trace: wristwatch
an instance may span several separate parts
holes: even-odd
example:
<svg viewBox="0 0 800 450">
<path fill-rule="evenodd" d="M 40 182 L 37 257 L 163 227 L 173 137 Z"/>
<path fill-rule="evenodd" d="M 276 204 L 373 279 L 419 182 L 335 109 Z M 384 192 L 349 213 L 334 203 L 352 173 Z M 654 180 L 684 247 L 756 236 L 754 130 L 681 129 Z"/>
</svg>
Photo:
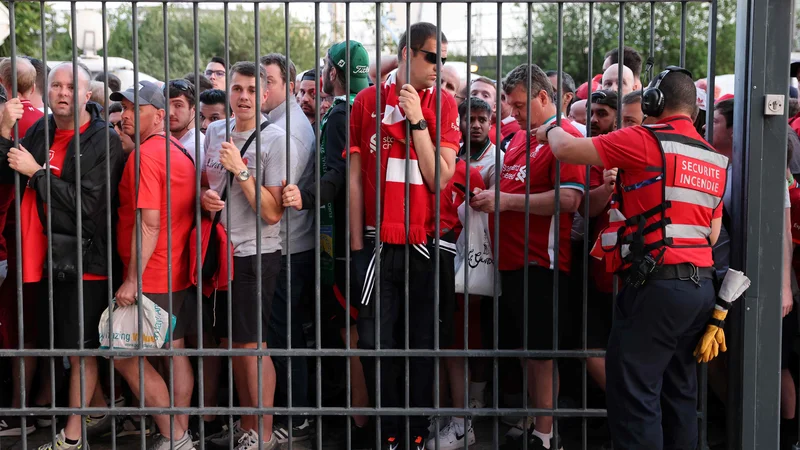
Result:
<svg viewBox="0 0 800 450">
<path fill-rule="evenodd" d="M 250 177 L 251 176 L 249 171 L 245 169 L 246 170 L 241 171 L 237 176 L 237 179 L 242 182 L 243 182 L 247 181 Z"/>
<path fill-rule="evenodd" d="M 549 137 L 549 132 L 555 128 L 559 127 L 559 125 L 555 122 L 548 126 L 545 132 L 546 137 L 550 138 Z"/>
<path fill-rule="evenodd" d="M 415 124 L 413 123 L 410 124 L 410 129 L 413 130 L 423 130 L 427 129 L 427 124 L 426 120 L 422 119 L 420 121 Z"/>
</svg>

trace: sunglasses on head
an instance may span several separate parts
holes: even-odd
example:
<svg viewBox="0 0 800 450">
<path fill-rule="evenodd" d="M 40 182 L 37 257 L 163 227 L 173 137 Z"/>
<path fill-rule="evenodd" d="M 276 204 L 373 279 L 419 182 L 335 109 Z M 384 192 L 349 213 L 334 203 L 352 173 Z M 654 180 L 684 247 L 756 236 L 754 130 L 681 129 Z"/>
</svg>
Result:
<svg viewBox="0 0 800 450">
<path fill-rule="evenodd" d="M 189 82 L 189 81 L 181 79 L 177 79 L 175 80 L 171 80 L 169 83 L 170 87 L 173 87 L 182 91 L 188 91 L 193 87 Z"/>
<path fill-rule="evenodd" d="M 437 64 L 437 59 L 441 59 L 441 64 L 443 65 L 445 64 L 447 59 L 446 57 L 438 58 L 438 54 L 434 52 L 430 52 L 422 49 L 417 49 L 414 51 L 418 51 L 424 53 L 424 59 L 429 63 L 435 65 Z"/>
</svg>

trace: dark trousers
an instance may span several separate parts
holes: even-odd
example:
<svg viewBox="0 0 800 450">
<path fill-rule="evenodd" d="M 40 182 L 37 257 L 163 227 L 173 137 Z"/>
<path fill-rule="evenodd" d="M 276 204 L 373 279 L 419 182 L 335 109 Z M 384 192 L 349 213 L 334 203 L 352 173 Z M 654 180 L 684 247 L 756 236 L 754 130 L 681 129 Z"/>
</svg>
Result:
<svg viewBox="0 0 800 450">
<path fill-rule="evenodd" d="M 313 314 L 303 309 L 303 298 L 313 292 L 314 284 L 314 250 L 291 254 L 291 299 L 288 298 L 287 256 L 281 256 L 281 267 L 272 307 L 272 313 L 267 335 L 267 343 L 270 348 L 287 348 L 287 311 L 291 304 L 291 348 L 306 348 L 303 324 Z M 303 407 L 309 406 L 308 391 L 308 368 L 307 357 L 293 356 L 291 360 L 291 376 L 292 406 Z M 288 366 L 286 357 L 273 356 L 272 359 L 275 366 L 277 379 L 275 400 L 276 404 L 287 405 L 288 391 Z M 301 424 L 302 418 L 293 421 L 293 427 Z"/>
<path fill-rule="evenodd" d="M 376 349 L 376 320 L 380 321 L 380 349 L 402 348 L 405 344 L 394 340 L 396 332 L 404 329 L 404 323 L 401 319 L 405 313 L 405 246 L 384 244 L 382 249 L 380 273 L 380 306 L 378 310 L 374 290 L 369 306 L 360 310 L 357 324 L 359 336 L 358 347 L 362 349 Z M 413 349 L 434 349 L 434 272 L 433 261 L 424 257 L 412 247 L 409 251 L 409 265 L 408 269 L 409 291 L 408 318 L 409 324 L 409 347 Z M 410 407 L 433 407 L 434 362 L 430 357 L 410 357 L 409 362 L 410 383 L 409 390 Z M 401 380 L 404 372 L 402 364 L 395 366 L 391 358 L 380 358 L 380 407 L 401 407 L 405 403 Z M 376 405 L 376 362 L 374 357 L 361 357 L 371 401 Z M 399 416 L 386 416 L 381 418 L 382 428 L 382 439 L 392 436 L 401 437 L 403 418 Z M 427 436 L 428 419 L 424 416 L 411 416 L 409 420 L 411 437 L 421 435 L 424 440 Z M 428 246 L 432 256 L 435 250 Z"/>
<path fill-rule="evenodd" d="M 696 361 L 692 355 L 714 307 L 715 294 L 711 279 L 702 279 L 699 287 L 692 281 L 670 280 L 651 280 L 638 290 L 626 285 L 618 296 L 606 357 L 608 419 L 615 450 L 695 450 L 697 443 L 697 390 Z"/>
</svg>

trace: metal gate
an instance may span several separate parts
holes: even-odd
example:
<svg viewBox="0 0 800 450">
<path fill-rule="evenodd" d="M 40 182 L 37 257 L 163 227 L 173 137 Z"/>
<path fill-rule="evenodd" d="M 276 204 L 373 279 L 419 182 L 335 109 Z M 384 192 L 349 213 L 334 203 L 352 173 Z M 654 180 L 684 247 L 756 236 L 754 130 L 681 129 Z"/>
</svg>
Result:
<svg viewBox="0 0 800 450">
<path fill-rule="evenodd" d="M 499 274 L 495 264 L 495 291 L 489 312 L 495 325 L 490 345 L 483 349 L 469 349 L 469 301 L 464 302 L 463 324 L 456 324 L 456 332 L 463 333 L 464 348 L 446 348 L 439 345 L 441 279 L 440 278 L 440 246 L 438 239 L 432 255 L 435 277 L 433 314 L 435 328 L 433 348 L 411 348 L 409 337 L 415 330 L 409 319 L 409 267 L 414 248 L 406 243 L 404 291 L 404 316 L 407 318 L 396 326 L 402 329 L 402 338 L 394 348 L 382 348 L 378 338 L 377 349 L 368 350 L 351 347 L 351 314 L 344 313 L 343 345 L 327 346 L 323 334 L 323 286 L 319 275 L 325 263 L 321 259 L 320 239 L 325 235 L 321 229 L 321 210 L 316 208 L 314 214 L 314 284 L 304 288 L 313 297 L 306 312 L 312 315 L 312 336 L 305 336 L 313 343 L 308 347 L 294 347 L 297 320 L 292 317 L 301 312 L 293 306 L 286 308 L 284 348 L 264 348 L 266 331 L 259 320 L 257 332 L 260 337 L 253 348 L 238 348 L 230 344 L 222 348 L 205 347 L 204 339 L 198 338 L 196 348 L 144 349 L 143 308 L 138 308 L 138 345 L 143 348 L 132 350 L 84 348 L 85 333 L 95 326 L 84 324 L 83 302 L 78 303 L 79 349 L 62 350 L 52 336 L 44 348 L 25 348 L 24 309 L 31 306 L 23 298 L 23 262 L 9 268 L 9 279 L 16 279 L 17 348 L 3 347 L 0 356 L 19 361 L 19 380 L 25 380 L 32 358 L 39 358 L 39 367 L 49 366 L 48 380 L 50 395 L 47 408 L 32 405 L 35 392 L 26 390 L 25 383 L 18 383 L 21 406 L 3 405 L 0 414 L 7 417 L 20 416 L 23 430 L 39 417 L 51 416 L 53 423 L 46 431 L 28 436 L 23 432 L 18 441 L 8 437 L 2 439 L 23 449 L 51 440 L 56 443 L 56 419 L 76 414 L 85 416 L 111 415 L 111 436 L 90 443 L 93 446 L 145 448 L 145 438 L 118 442 L 116 425 L 124 416 L 138 417 L 134 421 L 145 427 L 145 415 L 168 414 L 171 431 L 175 425 L 176 415 L 217 415 L 226 417 L 226 426 L 234 428 L 233 415 L 272 414 L 285 417 L 288 425 L 288 447 L 306 448 L 306 443 L 293 442 L 293 425 L 307 417 L 315 417 L 315 448 L 323 448 L 330 432 L 345 428 L 343 445 L 351 444 L 350 417 L 357 414 L 376 418 L 369 426 L 380 428 L 381 418 L 403 416 L 406 445 L 410 443 L 410 415 L 486 417 L 489 424 L 480 429 L 481 435 L 474 448 L 498 448 L 503 442 L 502 416 L 554 416 L 554 432 L 565 438 L 570 447 L 591 448 L 591 421 L 606 416 L 603 407 L 590 406 L 587 393 L 586 357 L 604 356 L 604 351 L 586 349 L 589 242 L 584 238 L 580 349 L 564 349 L 559 346 L 559 316 L 576 312 L 559 310 L 558 271 L 555 272 L 553 307 L 555 351 L 515 350 L 499 348 Z M 778 449 L 780 339 L 781 232 L 783 225 L 781 179 L 773 175 L 785 169 L 786 115 L 765 115 L 765 96 L 770 93 L 787 97 L 792 7 L 787 0 L 737 0 L 735 58 L 735 103 L 733 172 L 736 177 L 732 185 L 732 267 L 743 269 L 754 282 L 730 320 L 729 397 L 727 400 L 727 449 Z M 602 7 L 607 13 L 610 2 L 579 2 L 583 21 L 564 23 L 564 8 L 571 6 L 568 2 L 556 2 L 556 35 L 546 42 L 533 40 L 531 31 L 539 25 L 541 2 L 522 3 L 480 1 L 460 3 L 466 7 L 466 64 L 468 68 L 475 62 L 472 37 L 486 31 L 475 29 L 473 9 L 487 5 L 496 6 L 496 30 L 493 80 L 502 81 L 508 70 L 503 64 L 506 38 L 503 31 L 510 21 L 507 12 L 512 9 L 528 16 L 523 22 L 525 55 L 512 55 L 518 62 L 530 64 L 547 52 L 555 55 L 558 99 L 563 98 L 564 26 L 586 29 L 588 51 L 566 57 L 586 59 L 587 73 L 571 75 L 589 80 L 589 94 L 598 62 L 594 56 L 595 29 L 599 20 L 609 20 L 608 14 L 598 18 L 597 10 Z M 527 393 L 529 376 L 527 367 L 522 371 L 521 405 L 514 407 L 502 406 L 502 373 L 511 365 L 506 362 L 531 357 L 555 357 L 553 392 L 558 390 L 558 374 L 564 367 L 580 368 L 580 386 L 575 404 L 560 404 L 557 394 L 553 396 L 554 410 L 530 407 Z M 251 22 L 255 39 L 248 59 L 257 63 L 268 52 L 283 53 L 288 60 L 299 50 L 291 43 L 293 28 L 299 25 L 290 18 L 298 2 L 246 2 L 244 10 L 252 12 Z M 258 391 L 261 392 L 265 357 L 285 358 L 286 406 L 265 405 L 259 395 L 258 405 L 248 407 L 236 406 L 232 357 L 258 356 Z M 680 45 L 678 59 L 662 62 L 685 66 L 688 48 L 706 44 L 708 89 L 712 99 L 715 86 L 717 43 L 717 0 L 709 2 L 680 2 Z M 479 358 L 491 359 L 491 375 L 487 383 L 491 386 L 490 400 L 482 409 L 444 407 L 440 403 L 441 358 L 464 358 L 464 397 L 469 398 L 468 375 L 471 362 Z M 201 61 L 201 11 L 207 9 L 223 16 L 224 54 L 220 55 L 230 64 L 229 40 L 233 28 L 242 26 L 230 21 L 231 4 L 194 0 L 190 5 L 161 2 L 163 73 L 152 75 L 165 81 L 175 78 L 170 70 L 170 11 L 179 7 L 192 17 L 191 36 L 181 36 L 191 43 L 195 79 L 199 79 L 205 62 Z M 113 401 L 121 387 L 115 383 L 115 361 L 134 356 L 138 361 L 139 392 L 145 392 L 145 357 L 171 356 L 165 370 L 170 402 L 163 406 L 146 406 L 144 400 L 117 408 Z M 338 28 L 338 40 L 351 41 L 354 30 L 351 28 L 351 8 L 362 3 L 374 4 L 374 16 L 364 19 L 368 29 L 374 28 L 374 56 L 377 74 L 381 74 L 384 41 L 386 38 L 384 7 L 405 13 L 406 48 L 411 48 L 412 8 L 435 10 L 435 16 L 420 17 L 442 28 L 443 14 L 450 14 L 457 2 L 403 3 L 403 9 L 387 2 L 360 2 L 360 0 L 331 6 L 339 11 L 344 7 L 344 29 Z M 391 370 L 387 357 L 403 361 L 394 363 L 402 380 L 401 404 L 386 406 L 382 402 L 379 382 L 375 391 L 368 392 L 371 406 L 353 406 L 351 401 L 351 366 L 346 362 L 351 355 L 365 358 L 376 370 Z M 8 39 L 12 65 L 9 98 L 17 96 L 18 10 L 32 3 L 39 4 L 39 57 L 46 67 L 53 40 L 47 32 L 54 29 L 46 21 L 46 5 L 69 5 L 69 24 L 73 36 L 78 35 L 79 2 L 45 2 L 8 1 L 9 24 L 12 31 Z M 648 49 L 640 48 L 643 55 L 658 57 L 659 35 L 675 35 L 679 31 L 655 29 L 657 8 L 667 2 L 617 2 L 619 79 L 623 79 L 624 51 L 629 25 L 625 7 L 635 4 L 634 21 L 649 17 Z M 65 293 L 53 289 L 61 280 L 53 270 L 52 205 L 56 204 L 48 170 L 46 196 L 43 199 L 47 223 L 44 229 L 49 240 L 43 283 L 49 311 L 36 310 L 37 314 L 47 316 L 51 331 L 60 318 L 54 315 L 54 306 Z M 410 407 L 410 360 L 415 358 L 434 358 L 433 407 Z M 108 361 L 107 392 L 112 406 L 90 406 L 85 386 L 85 359 L 98 357 Z M 68 408 L 59 398 L 55 372 L 66 364 L 67 356 L 79 356 L 81 408 Z M 176 406 L 173 387 L 186 381 L 175 378 L 173 357 L 188 356 L 196 361 L 195 399 L 190 405 Z M 205 398 L 204 360 L 211 357 L 222 357 L 222 376 L 227 378 L 226 399 L 221 397 L 216 405 L 209 405 Z M 130 6 L 133 85 L 140 83 L 140 48 L 153 45 L 140 39 L 140 9 L 155 8 L 134 1 Z M 261 11 L 277 5 L 284 20 L 280 47 L 269 42 L 270 49 L 262 45 Z M 82 197 L 87 192 L 78 179 L 74 187 L 77 206 L 75 216 L 77 277 L 83 279 L 85 252 L 81 250 L 85 227 L 83 226 Z M 299 376 L 291 368 L 299 363 L 302 368 L 308 364 L 312 380 L 308 383 L 314 397 L 306 405 L 293 404 L 293 377 Z M 705 366 L 700 372 L 698 419 L 700 421 L 700 448 L 708 448 L 707 420 L 707 386 Z M 707 36 L 687 35 L 687 8 L 708 8 Z M 313 2 L 313 62 L 326 58 L 326 48 L 321 45 L 321 10 L 331 5 Z M 332 376 L 330 367 L 344 370 L 344 392 L 338 405 L 324 402 L 326 389 L 331 389 L 326 378 Z M 114 200 L 107 189 L 106 205 L 107 264 L 110 267 L 115 256 L 115 217 L 111 213 Z M 142 209 L 136 209 L 135 246 L 138 298 L 142 302 Z M 139 141 L 141 93 L 134 89 L 135 130 L 133 140 L 137 149 L 144 143 Z M 201 224 L 201 169 L 197 167 L 194 188 L 198 194 L 195 200 L 194 223 Z M 295 270 L 291 245 L 287 243 L 282 264 L 290 281 Z M 350 286 L 350 266 L 347 264 L 347 282 L 342 296 L 348 301 L 360 296 L 360 287 Z M 108 306 L 113 311 L 112 299 L 120 282 L 109 272 L 106 294 Z M 713 135 L 714 101 L 708 101 L 706 137 L 710 142 Z M 173 249 L 172 222 L 178 218 L 168 214 L 166 240 L 169 260 Z M 219 291 L 220 296 L 227 296 L 227 333 L 233 333 L 231 311 L 232 291 Z M 314 196 L 320 198 L 320 180 L 323 173 L 315 153 Z M 173 312 L 173 265 L 168 266 L 168 311 Z M 198 428 L 191 430 L 199 441 L 199 448 L 205 448 L 207 435 L 203 419 Z M 261 134 L 255 133 L 256 172 L 261 173 Z M 17 255 L 23 255 L 23 233 L 18 222 L 15 233 Z M 201 337 L 205 324 L 202 308 L 196 307 L 196 330 Z M 255 227 L 258 242 L 256 272 L 261 270 L 261 227 Z M 255 189 L 255 214 L 262 216 L 262 190 Z M 292 173 L 293 157 L 286 137 L 286 173 Z M 115 133 L 107 127 L 104 138 L 106 159 Z M 559 240 L 560 203 L 555 201 L 555 241 Z M 441 187 L 436 185 L 436 232 L 438 236 Z M 109 3 L 99 1 L 102 24 L 108 23 Z M 315 96 L 315 125 L 321 121 L 321 95 Z M 53 130 L 44 121 L 45 148 L 50 148 Z M 18 220 L 24 212 L 19 194 L 12 205 Z M 169 174 L 175 162 L 166 143 L 166 171 Z M 200 123 L 200 97 L 196 96 L 194 106 L 195 125 Z M 25 188 L 23 179 L 15 171 L 14 184 L 17 193 Z M 80 55 L 76 38 L 72 40 L 71 57 L 76 62 Z M 165 191 L 168 205 L 176 194 L 168 182 Z M 441 124 L 441 97 L 436 99 L 436 122 Z M 74 102 L 74 128 L 80 128 L 78 104 Z M 133 154 L 137 176 L 142 168 L 138 150 Z M 295 126 L 288 113 L 285 126 L 287 137 Z M 225 122 L 232 120 L 230 101 L 225 102 Z M 435 141 L 438 156 L 443 131 L 437 128 Z M 495 231 L 493 254 L 499 254 L 499 231 Z M 47 111 L 49 82 L 41 93 Z M 350 216 L 348 216 L 344 240 L 350 242 Z M 199 232 L 191 238 L 199 249 L 203 243 Z M 84 295 L 83 283 L 75 283 L 78 299 Z M 112 169 L 105 170 L 105 184 L 112 184 Z M 81 157 L 74 159 L 75 173 L 81 173 Z M 292 215 L 284 215 L 285 226 L 292 230 Z M 299 287 L 287 282 L 287 298 Z M 197 278 L 201 278 L 202 259 L 197 255 Z M 466 71 L 466 86 L 476 77 L 469 69 Z M 109 57 L 103 56 L 103 72 L 109 72 Z M 108 42 L 109 29 L 102 27 L 102 42 Z M 15 131 L 12 139 L 17 147 L 23 136 Z M 383 131 L 379 124 L 374 131 L 379 144 Z M 79 79 L 81 69 L 74 64 L 73 79 Z M 379 294 L 385 287 L 376 279 L 374 288 Z M 202 281 L 194 290 L 202 302 Z M 256 296 L 265 288 L 257 277 Z M 500 89 L 496 89 L 495 105 L 501 105 Z M 404 203 L 410 198 L 409 184 L 405 185 Z M 524 295 L 537 286 L 529 286 L 526 274 Z M 442 48 L 441 33 L 437 33 L 437 51 Z M 437 65 L 437 83 L 441 83 L 441 64 Z M 618 120 L 621 121 L 622 97 L 619 97 Z M 350 67 L 350 46 L 347 46 L 346 65 Z M 499 215 L 494 216 L 494 229 L 499 230 Z M 81 421 L 83 436 L 87 435 L 87 422 Z M 102 95 L 107 100 L 110 94 L 108 83 Z M 255 315 L 262 316 L 262 305 L 259 301 Z M 201 148 L 200 135 L 196 134 L 195 147 Z M 378 225 L 376 248 L 380 246 L 380 225 Z M 255 76 L 257 93 L 263 80 Z M 468 174 L 465 187 L 469 192 L 472 187 Z M 346 261 L 350 262 L 352 252 L 347 246 Z M 405 223 L 407 228 L 411 219 L 405 209 Z M 470 140 L 465 140 L 466 153 L 470 154 Z M 527 217 L 524 241 L 529 241 Z M 589 235 L 589 223 L 586 221 L 583 235 Z M 527 318 L 529 305 L 525 302 L 523 317 Z M 286 98 L 293 96 L 286 81 Z M 167 100 L 164 110 L 169 118 L 170 105 Z M 376 261 L 375 271 L 380 272 L 380 257 Z M 226 125 L 225 141 L 232 137 Z M 356 138 L 347 130 L 347 142 Z M 322 137 L 316 132 L 316 150 Z M 437 178 L 441 169 L 438 160 L 435 169 Z M 346 186 L 346 197 L 350 202 L 350 186 Z M 319 64 L 313 64 L 318 74 L 323 71 Z M 524 336 L 529 334 L 527 319 L 525 321 Z M 500 204 L 500 192 L 496 191 L 495 202 Z M 379 430 L 375 436 L 376 446 L 381 439 Z M 226 78 L 226 91 L 229 92 L 230 75 Z M 561 102 L 557 102 L 558 116 L 561 116 Z M 586 214 L 589 210 L 588 196 L 584 206 Z M 438 420 L 431 421 L 438 434 Z M 288 185 L 299 181 L 286 177 Z M 380 322 L 376 324 L 376 334 L 380 336 Z M 227 267 L 227 276 L 231 276 L 234 268 Z M 233 219 L 227 209 L 227 224 Z M 375 146 L 380 158 L 382 145 Z M 560 183 L 554 188 L 558 199 Z M 348 157 L 347 174 L 350 175 L 350 159 Z M 496 173 L 496 184 L 499 184 L 500 171 Z M 261 111 L 260 99 L 254 105 Z M 109 116 L 107 109 L 103 114 L 107 122 Z M 237 445 L 231 436 L 229 446 Z M 588 192 L 589 167 L 586 168 Z M 500 129 L 497 129 L 497 140 L 500 141 Z M 169 143 L 169 127 L 165 131 Z M 375 208 L 381 210 L 380 199 Z"/>
</svg>

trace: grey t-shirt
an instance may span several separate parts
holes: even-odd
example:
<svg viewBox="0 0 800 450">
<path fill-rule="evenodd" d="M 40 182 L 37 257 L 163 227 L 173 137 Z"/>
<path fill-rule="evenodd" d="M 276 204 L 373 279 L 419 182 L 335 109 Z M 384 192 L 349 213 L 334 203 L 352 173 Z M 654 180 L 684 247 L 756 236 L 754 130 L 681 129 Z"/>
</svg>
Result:
<svg viewBox="0 0 800 450">
<path fill-rule="evenodd" d="M 290 98 L 289 102 L 290 126 L 290 152 L 291 164 L 293 168 L 290 179 L 287 183 L 295 184 L 303 188 L 313 187 L 316 155 L 316 137 L 313 128 L 299 105 L 294 99 Z M 314 249 L 314 211 L 310 210 L 297 211 L 293 208 L 288 208 L 284 213 L 281 225 L 282 254 L 286 255 L 287 233 L 287 217 L 290 229 L 288 234 L 289 250 L 293 254 Z M 269 112 L 268 116 L 272 124 L 286 130 L 286 115 L 287 102 L 284 102 Z M 284 140 L 283 145 L 283 151 L 286 152 Z"/>
<path fill-rule="evenodd" d="M 261 226 L 261 254 L 272 253 L 281 250 L 280 231 L 280 224 L 271 225 L 257 216 L 240 187 L 238 181 L 233 180 L 220 221 L 225 227 L 234 247 L 234 256 L 239 257 L 257 255 L 256 227 L 259 222 Z M 271 124 L 261 132 L 261 174 L 256 173 L 256 153 L 257 143 L 255 139 L 248 148 L 243 159 L 249 170 L 260 186 L 269 187 L 281 186 L 286 176 L 286 163 L 284 147 L 285 130 Z M 219 154 L 225 139 L 225 120 L 210 124 L 205 134 L 205 160 L 203 167 L 207 175 L 209 187 L 219 193 L 225 189 L 229 174 L 219 161 Z M 234 132 L 235 119 L 232 119 L 230 125 L 232 139 L 237 148 L 241 149 L 254 130 Z M 227 222 L 227 208 L 231 210 L 231 224 Z M 266 192 L 261 195 L 271 195 Z"/>
</svg>

